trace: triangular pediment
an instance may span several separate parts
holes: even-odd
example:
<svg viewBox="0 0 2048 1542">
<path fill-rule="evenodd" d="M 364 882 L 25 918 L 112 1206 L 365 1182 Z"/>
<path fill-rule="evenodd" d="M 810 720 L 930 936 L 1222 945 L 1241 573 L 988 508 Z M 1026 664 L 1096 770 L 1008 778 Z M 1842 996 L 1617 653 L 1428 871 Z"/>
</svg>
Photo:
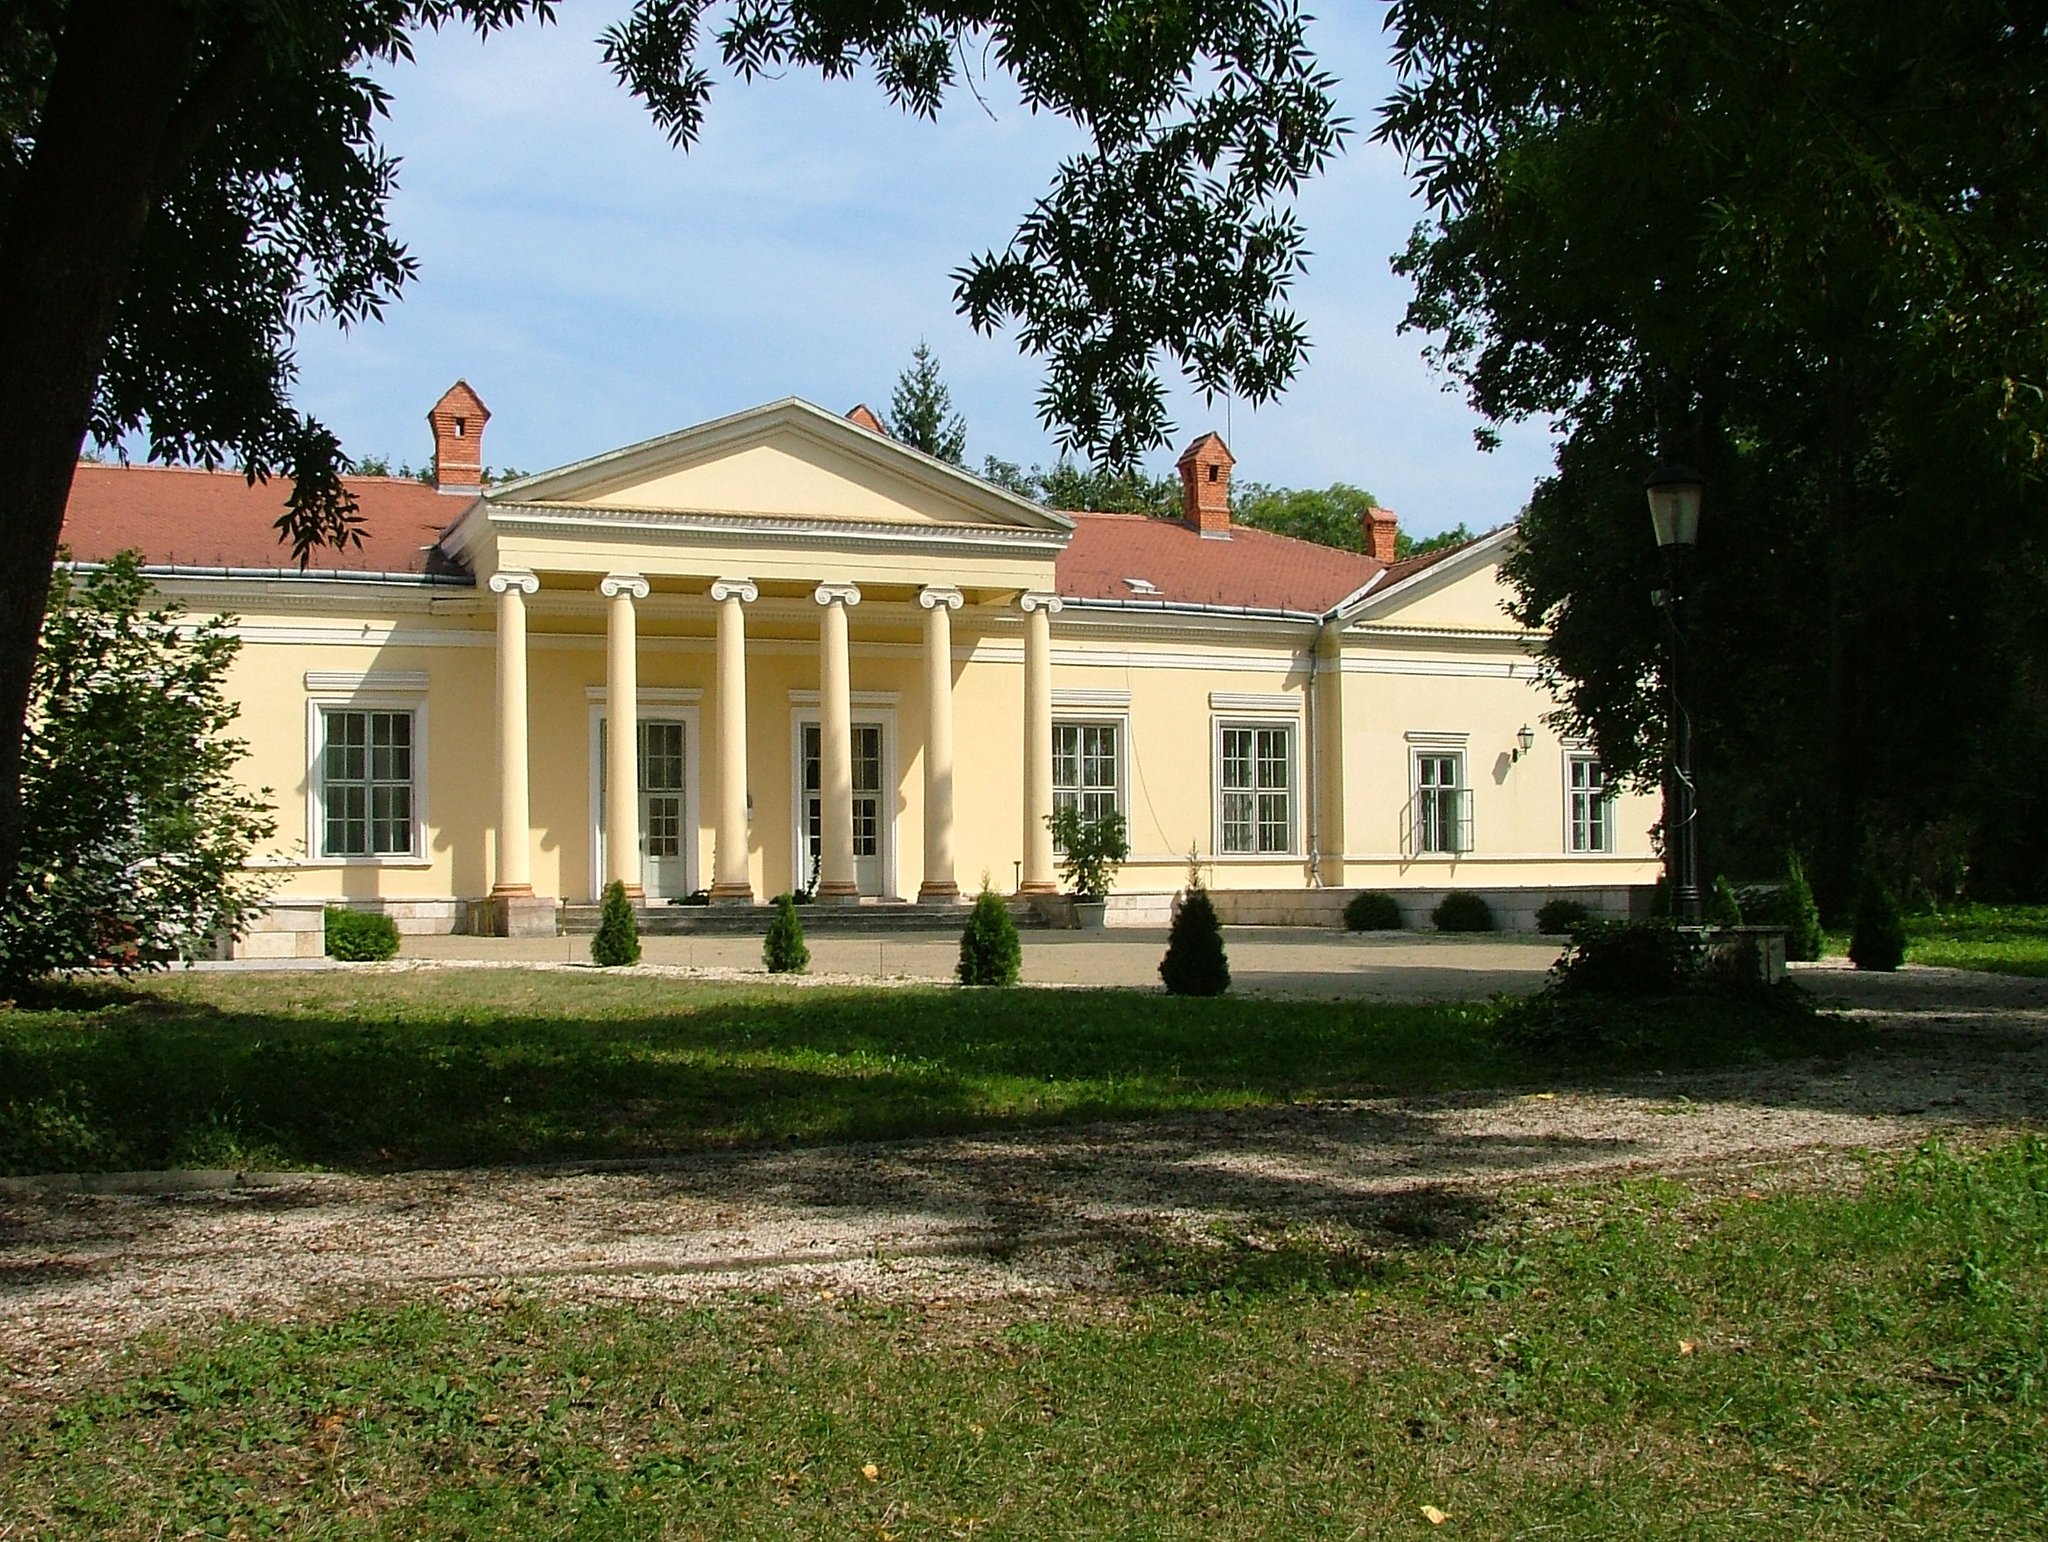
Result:
<svg viewBox="0 0 2048 1542">
<path fill-rule="evenodd" d="M 1510 524 L 1409 573 L 1375 584 L 1341 608 L 1346 623 L 1357 625 L 1402 625 L 1458 632 L 1489 633 L 1520 631 L 1503 607 L 1512 594 L 1500 574 L 1500 565 L 1507 556 L 1518 531 Z"/>
<path fill-rule="evenodd" d="M 492 505 L 544 506 L 559 511 L 729 520 L 811 522 L 1044 533 L 1069 530 L 1070 521 L 980 479 L 830 412 L 792 398 L 496 487 L 488 495 Z"/>
</svg>

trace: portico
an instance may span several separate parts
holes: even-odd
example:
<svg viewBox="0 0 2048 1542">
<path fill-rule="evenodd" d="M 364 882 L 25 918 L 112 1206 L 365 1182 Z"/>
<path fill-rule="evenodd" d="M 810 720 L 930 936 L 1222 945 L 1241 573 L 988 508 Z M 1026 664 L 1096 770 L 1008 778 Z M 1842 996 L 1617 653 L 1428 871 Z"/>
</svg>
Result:
<svg viewBox="0 0 2048 1542">
<path fill-rule="evenodd" d="M 490 491 L 459 520 L 450 538 L 497 597 L 497 822 L 489 924 L 499 932 L 550 925 L 555 901 L 588 899 L 615 877 L 635 900 L 657 904 L 706 888 L 711 904 L 753 904 L 788 889 L 812 889 L 821 904 L 903 899 L 944 906 L 961 900 L 954 698 L 957 673 L 974 659 L 1015 669 L 1019 682 L 1009 736 L 1022 839 L 1021 891 L 1052 893 L 1052 718 L 1052 571 L 1068 522 L 844 420 L 792 401 Z M 588 896 L 571 883 L 574 864 L 557 862 L 565 894 L 535 892 L 532 766 L 538 749 L 576 741 L 575 703 L 535 695 L 534 657 L 564 654 L 583 669 L 585 695 L 601 715 Z M 746 461 L 745 509 L 732 507 L 732 460 Z M 793 809 L 787 843 L 771 810 Z M 709 734 L 696 734 L 709 695 Z"/>
</svg>

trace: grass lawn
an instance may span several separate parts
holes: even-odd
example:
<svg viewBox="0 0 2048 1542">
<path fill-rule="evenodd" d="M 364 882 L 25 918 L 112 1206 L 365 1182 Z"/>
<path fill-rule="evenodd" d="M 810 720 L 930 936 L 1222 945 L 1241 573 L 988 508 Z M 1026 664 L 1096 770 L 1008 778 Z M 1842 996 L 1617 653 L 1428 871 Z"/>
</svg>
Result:
<svg viewBox="0 0 2048 1542">
<path fill-rule="evenodd" d="M 1868 1034 L 1827 1020 L 1748 1019 L 1743 1010 L 1705 1001 L 1659 1025 L 1656 1046 L 1575 1065 L 1496 1043 L 1492 1004 L 1429 1006 L 1230 999 L 1192 1001 L 1139 992 L 786 989 L 592 973 L 455 970 L 164 977 L 129 991 L 63 994 L 40 1008 L 0 1011 L 0 1172 L 112 1170 L 169 1166 L 393 1168 L 662 1155 L 715 1147 L 896 1137 L 1025 1123 L 1124 1117 L 1361 1094 L 1481 1087 L 1637 1068 L 1693 1066 L 1860 1047 Z"/>
<path fill-rule="evenodd" d="M 974 1305 L 760 1297 L 701 1307 L 565 1303 L 519 1292 L 464 1301 L 409 1298 L 298 1321 L 247 1324 L 129 1351 L 96 1391 L 0 1429 L 0 1534 L 47 1538 L 191 1536 L 709 1538 L 1385 1537 L 2000 1538 L 2041 1535 L 2048 1462 L 2048 1143 L 2029 1138 L 1985 1152 L 1873 1159 L 1862 1180 L 1815 1190 L 1698 1192 L 1667 1181 L 1517 1195 L 1482 1235 L 1443 1241 L 1376 1234 L 1234 1235 L 1132 1253 L 1111 1292 Z"/>
<path fill-rule="evenodd" d="M 2042 977 L 2048 977 L 2048 906 L 2012 906 L 1966 906 L 1939 913 L 1925 913 L 1906 916 L 1908 962 L 1932 966 Z M 1831 955 L 1846 956 L 1851 933 L 1844 929 L 1827 933 L 1827 950 Z"/>
</svg>

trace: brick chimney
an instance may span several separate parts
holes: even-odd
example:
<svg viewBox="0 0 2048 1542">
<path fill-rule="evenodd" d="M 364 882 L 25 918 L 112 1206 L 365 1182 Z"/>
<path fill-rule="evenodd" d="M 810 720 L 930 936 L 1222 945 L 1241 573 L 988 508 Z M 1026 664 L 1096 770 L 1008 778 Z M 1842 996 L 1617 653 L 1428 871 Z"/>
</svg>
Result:
<svg viewBox="0 0 2048 1542">
<path fill-rule="evenodd" d="M 848 420 L 872 432 L 886 435 L 888 431 L 881 420 L 865 403 L 857 405 L 845 415 Z"/>
<path fill-rule="evenodd" d="M 481 438 L 491 413 L 465 381 L 457 380 L 431 409 L 427 417 L 434 434 L 434 482 L 439 491 L 472 494 L 480 489 L 482 476 Z"/>
<path fill-rule="evenodd" d="M 1212 432 L 1203 435 L 1187 448 L 1177 463 L 1183 486 L 1183 521 L 1207 538 L 1229 539 L 1230 530 L 1230 481 L 1234 458 L 1221 437 Z"/>
<path fill-rule="evenodd" d="M 1391 565 L 1396 559 L 1398 524 L 1396 513 L 1388 509 L 1375 507 L 1364 512 L 1361 517 L 1366 553 L 1383 564 Z"/>
</svg>

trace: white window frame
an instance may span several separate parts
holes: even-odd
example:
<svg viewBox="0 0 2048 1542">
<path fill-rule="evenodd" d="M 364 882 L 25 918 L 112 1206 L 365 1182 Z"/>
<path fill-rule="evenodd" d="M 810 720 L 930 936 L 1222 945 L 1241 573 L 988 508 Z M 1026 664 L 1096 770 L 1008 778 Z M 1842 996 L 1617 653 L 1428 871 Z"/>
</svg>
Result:
<svg viewBox="0 0 2048 1542">
<path fill-rule="evenodd" d="M 424 675 L 389 676 L 381 680 L 374 674 L 350 676 L 308 676 L 306 747 L 308 767 L 305 808 L 305 865 L 326 868 L 365 867 L 426 868 L 433 864 L 428 848 L 429 815 L 428 806 L 428 702 Z M 333 712 L 401 712 L 412 716 L 411 850 L 402 854 L 324 855 L 326 824 L 326 716 Z"/>
<path fill-rule="evenodd" d="M 682 722 L 685 729 L 685 766 L 684 861 L 692 891 L 705 887 L 701 864 L 700 813 L 702 742 L 699 702 L 702 694 L 697 688 L 653 688 L 636 690 L 636 724 L 651 719 Z M 588 710 L 588 817 L 590 849 L 591 896 L 601 896 L 609 879 L 605 833 L 604 738 L 607 722 L 607 690 L 603 687 L 585 687 Z M 636 791 L 639 784 L 636 749 Z"/>
<path fill-rule="evenodd" d="M 1410 739 L 1409 856 L 1414 859 L 1443 859 L 1455 861 L 1471 855 L 1477 836 L 1466 840 L 1463 845 L 1423 847 L 1419 816 L 1425 787 L 1422 778 L 1422 761 L 1450 758 L 1456 761 L 1457 777 L 1449 789 L 1455 794 L 1453 822 L 1458 828 L 1453 839 L 1476 823 L 1472 807 L 1474 796 L 1470 775 L 1470 758 L 1465 740 L 1432 741 Z M 1429 791 L 1444 791 L 1443 784 L 1433 784 Z"/>
<path fill-rule="evenodd" d="M 1230 862 L 1260 862 L 1283 861 L 1301 856 L 1302 805 L 1301 720 L 1298 714 L 1251 715 L 1240 713 L 1212 718 L 1212 852 L 1216 860 Z M 1288 753 L 1287 820 L 1287 843 L 1284 849 L 1235 852 L 1224 848 L 1224 745 L 1226 732 L 1235 731 L 1283 731 L 1287 736 Z M 1257 816 L 1255 771 L 1253 822 L 1253 840 L 1256 847 L 1260 822 Z M 1254 767 L 1258 760 L 1255 740 Z"/>
<path fill-rule="evenodd" d="M 1568 749 L 1563 756 L 1564 813 L 1564 851 L 1570 856 L 1591 856 L 1612 855 L 1615 850 L 1615 799 L 1613 789 L 1606 781 L 1603 762 L 1597 753 L 1587 749 Z M 1577 845 L 1578 824 L 1576 803 L 1583 790 L 1575 787 L 1572 778 L 1574 766 L 1581 763 L 1601 767 L 1601 785 L 1598 798 L 1601 809 L 1599 826 L 1603 839 L 1600 845 Z"/>
<path fill-rule="evenodd" d="M 1114 784 L 1109 790 L 1113 796 L 1115 811 L 1124 817 L 1127 831 L 1130 819 L 1129 789 L 1131 750 L 1130 718 L 1128 714 L 1078 711 L 1056 711 L 1053 721 L 1054 751 L 1054 809 L 1060 806 L 1060 789 L 1057 783 L 1058 751 L 1058 735 L 1062 728 L 1110 727 L 1116 735 Z"/>
</svg>

